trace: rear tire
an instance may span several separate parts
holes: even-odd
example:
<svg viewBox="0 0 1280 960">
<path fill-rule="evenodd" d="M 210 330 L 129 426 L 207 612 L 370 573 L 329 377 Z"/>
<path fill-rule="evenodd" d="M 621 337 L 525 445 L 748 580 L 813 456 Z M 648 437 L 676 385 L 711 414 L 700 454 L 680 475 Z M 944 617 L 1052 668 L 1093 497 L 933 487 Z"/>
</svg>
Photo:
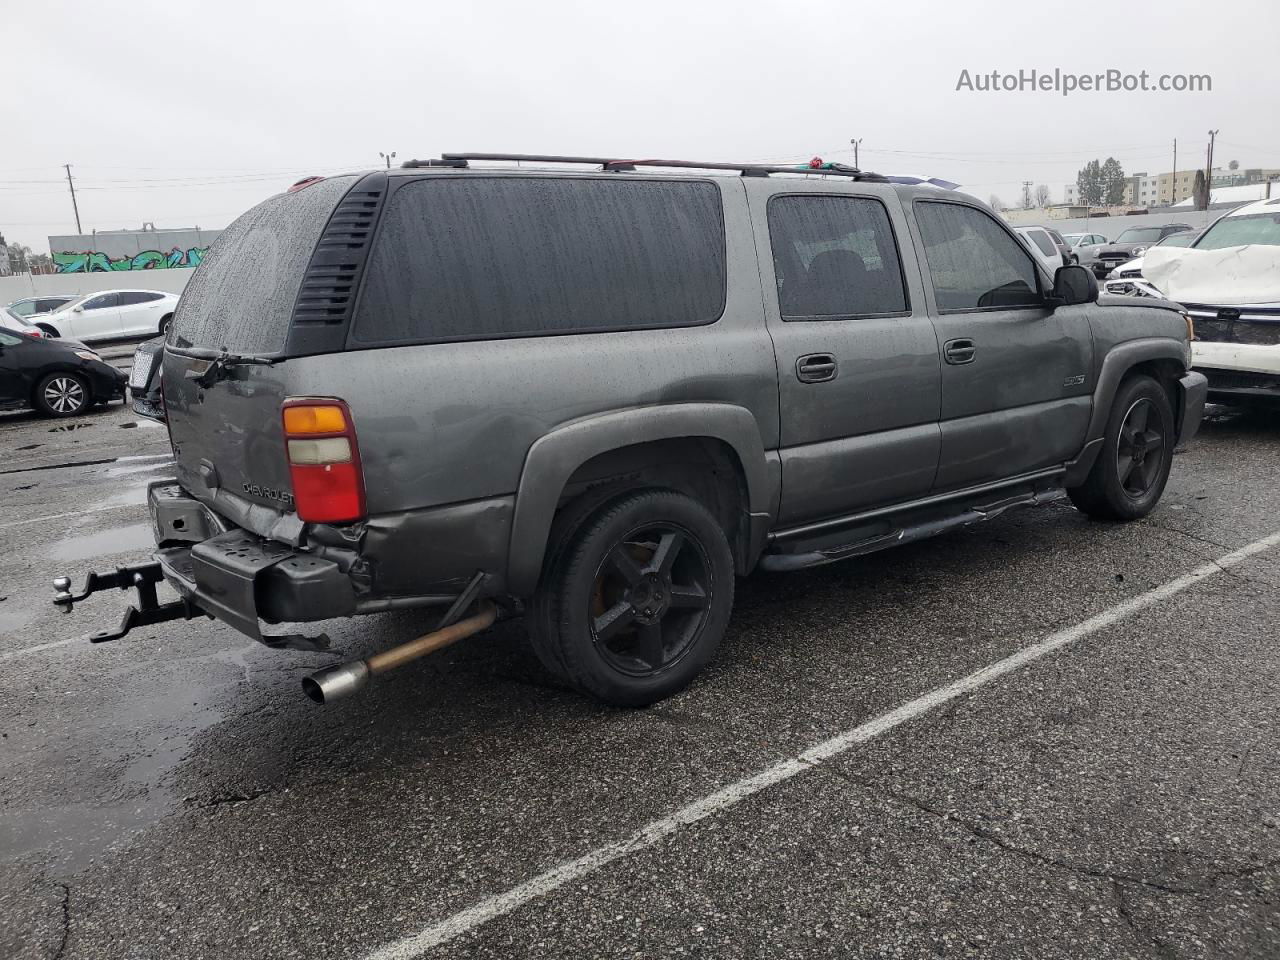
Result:
<svg viewBox="0 0 1280 960">
<path fill-rule="evenodd" d="M 88 383 L 81 375 L 60 371 L 45 376 L 38 382 L 33 398 L 35 407 L 45 415 L 55 417 L 71 417 L 85 412 L 92 404 L 90 388 Z"/>
<path fill-rule="evenodd" d="M 1149 514 L 1161 497 L 1169 476 L 1176 437 L 1173 408 L 1168 395 L 1158 381 L 1146 375 L 1138 375 L 1123 381 L 1114 400 L 1100 453 L 1084 483 L 1067 491 L 1071 500 L 1081 511 L 1096 519 L 1131 522 Z"/>
<path fill-rule="evenodd" d="M 536 651 L 547 667 L 578 690 L 614 707 L 643 707 L 685 688 L 714 655 L 728 623 L 733 601 L 734 567 L 728 542 L 718 521 L 696 500 L 673 491 L 649 489 L 610 501 L 584 520 L 549 561 L 531 609 L 531 626 Z"/>
</svg>

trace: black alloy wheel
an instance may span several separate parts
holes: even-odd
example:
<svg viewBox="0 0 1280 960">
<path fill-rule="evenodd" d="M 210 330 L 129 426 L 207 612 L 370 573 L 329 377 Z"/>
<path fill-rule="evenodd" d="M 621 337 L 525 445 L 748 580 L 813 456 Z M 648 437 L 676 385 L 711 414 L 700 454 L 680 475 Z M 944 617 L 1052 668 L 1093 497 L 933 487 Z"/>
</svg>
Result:
<svg viewBox="0 0 1280 960">
<path fill-rule="evenodd" d="M 1169 388 L 1148 375 L 1138 374 L 1129 377 L 1120 384 L 1111 408 L 1100 451 L 1083 483 L 1066 491 L 1079 510 L 1097 519 L 1127 521 L 1147 516 L 1159 501 L 1169 477 L 1176 440 L 1176 423 Z"/>
<path fill-rule="evenodd" d="M 1143 499 L 1161 479 L 1161 470 L 1163 465 L 1162 448 L 1168 440 L 1162 413 L 1151 399 L 1141 396 L 1131 404 L 1122 421 L 1115 452 L 1118 475 L 1121 487 L 1128 496 L 1136 501 Z"/>
<path fill-rule="evenodd" d="M 710 613 L 709 578 L 710 562 L 701 545 L 684 530 L 672 524 L 653 523 L 629 531 L 600 562 L 590 600 L 592 637 L 602 658 L 619 672 L 633 676 L 651 676 L 682 658 L 705 625 Z"/>
<path fill-rule="evenodd" d="M 582 692 L 613 706 L 638 707 L 650 705 L 686 687 L 712 658 L 727 627 L 733 603 L 735 567 L 724 527 L 698 500 L 673 490 L 648 488 L 621 493 L 612 499 L 563 510 L 548 550 L 543 575 L 529 608 L 530 638 L 540 661 L 553 675 Z"/>
</svg>

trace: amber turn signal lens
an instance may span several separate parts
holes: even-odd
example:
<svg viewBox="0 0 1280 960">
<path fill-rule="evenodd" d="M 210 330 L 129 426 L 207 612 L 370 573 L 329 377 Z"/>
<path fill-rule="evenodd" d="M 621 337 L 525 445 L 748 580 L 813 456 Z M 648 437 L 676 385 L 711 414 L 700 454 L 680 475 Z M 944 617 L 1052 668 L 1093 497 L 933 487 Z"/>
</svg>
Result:
<svg viewBox="0 0 1280 960">
<path fill-rule="evenodd" d="M 345 432 L 348 428 L 342 407 L 334 405 L 299 405 L 286 407 L 283 411 L 284 428 L 287 435 L 328 434 Z"/>
</svg>

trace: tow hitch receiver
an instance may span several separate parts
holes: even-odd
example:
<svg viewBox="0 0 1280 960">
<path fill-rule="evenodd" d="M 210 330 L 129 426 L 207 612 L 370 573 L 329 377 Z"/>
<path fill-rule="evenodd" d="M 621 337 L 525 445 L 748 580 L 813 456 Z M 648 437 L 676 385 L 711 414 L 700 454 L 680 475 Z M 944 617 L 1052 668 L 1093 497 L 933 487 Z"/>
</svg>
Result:
<svg viewBox="0 0 1280 960">
<path fill-rule="evenodd" d="M 189 619 L 206 614 L 186 598 L 163 604 L 158 601 L 157 585 L 163 578 L 160 563 L 154 562 L 120 567 L 115 572 L 102 574 L 91 572 L 87 575 L 83 589 L 77 594 L 70 593 L 71 582 L 68 577 L 58 577 L 53 580 L 55 595 L 53 602 L 64 613 L 69 613 L 77 603 L 100 591 L 112 589 L 137 590 L 137 604 L 127 608 L 118 628 L 102 630 L 88 636 L 91 643 L 109 642 L 120 638 L 135 628 L 178 619 Z"/>
</svg>

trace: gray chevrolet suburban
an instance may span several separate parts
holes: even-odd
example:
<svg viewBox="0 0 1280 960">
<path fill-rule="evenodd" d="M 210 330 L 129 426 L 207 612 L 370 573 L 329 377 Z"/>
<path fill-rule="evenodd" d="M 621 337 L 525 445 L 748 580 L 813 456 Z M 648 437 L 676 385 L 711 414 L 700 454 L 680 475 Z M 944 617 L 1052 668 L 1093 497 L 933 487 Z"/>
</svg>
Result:
<svg viewBox="0 0 1280 960">
<path fill-rule="evenodd" d="M 509 616 L 525 615 L 534 649 L 548 670 L 583 692 L 615 705 L 647 705 L 686 686 L 714 654 L 730 617 L 736 580 L 757 569 L 794 570 L 869 553 L 989 518 L 1008 508 L 1065 495 L 1091 517 L 1129 521 L 1151 512 L 1166 485 L 1175 446 L 1194 436 L 1203 413 L 1205 378 L 1189 370 L 1189 320 L 1172 302 L 1099 297 L 1095 277 L 1076 265 L 1046 275 L 1006 224 L 978 201 L 953 191 L 850 169 L 449 153 L 399 169 L 307 180 L 253 208 L 220 235 L 184 292 L 162 350 L 162 393 L 177 476 L 151 485 L 148 504 L 157 544 L 154 562 L 91 575 L 78 593 L 60 576 L 54 602 L 66 609 L 101 588 L 136 588 L 138 599 L 106 641 L 142 624 L 208 615 L 274 647 L 315 647 L 325 639 L 288 631 L 298 624 L 408 607 L 441 607 L 439 628 L 407 644 L 306 677 L 303 689 L 321 703 L 360 688 L 370 677 Z M 162 580 L 179 599 L 160 602 Z"/>
</svg>

